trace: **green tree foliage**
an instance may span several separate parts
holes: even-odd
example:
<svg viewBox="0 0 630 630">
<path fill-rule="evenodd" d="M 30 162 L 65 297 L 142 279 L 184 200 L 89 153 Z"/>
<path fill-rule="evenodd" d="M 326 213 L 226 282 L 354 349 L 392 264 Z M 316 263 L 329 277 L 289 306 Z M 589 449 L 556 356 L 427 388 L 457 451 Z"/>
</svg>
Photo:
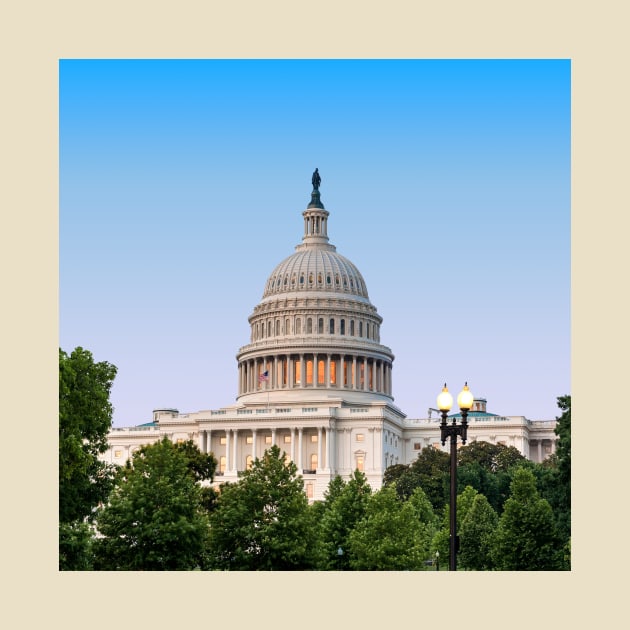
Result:
<svg viewBox="0 0 630 630">
<path fill-rule="evenodd" d="M 425 534 L 423 524 L 419 521 L 417 509 L 412 502 L 407 501 L 401 502 L 393 487 L 384 487 L 369 498 L 364 518 L 360 520 L 350 534 L 348 540 L 348 548 L 350 552 L 350 567 L 355 570 L 420 570 L 429 554 L 428 538 Z"/>
<path fill-rule="evenodd" d="M 349 548 L 348 541 L 349 536 L 357 523 L 364 517 L 371 492 L 371 488 L 367 482 L 367 477 L 361 472 L 356 469 L 348 482 L 344 482 L 342 487 L 335 479 L 330 483 L 326 498 L 329 502 L 320 524 L 320 536 L 322 552 L 319 568 L 326 570 L 345 570 L 349 568 L 352 557 L 352 552 Z M 337 553 L 340 547 L 343 552 L 342 556 Z"/>
<path fill-rule="evenodd" d="M 461 522 L 460 531 L 460 546 L 459 563 L 461 567 L 471 570 L 490 570 L 494 568 L 494 563 L 491 555 L 493 539 L 498 523 L 498 516 L 483 494 L 477 494 L 474 498 L 471 506 Z"/>
<path fill-rule="evenodd" d="M 385 469 L 383 477 L 383 486 L 395 485 L 396 483 L 403 473 L 407 472 L 410 466 L 403 464 L 396 464 L 388 467 Z"/>
<path fill-rule="evenodd" d="M 116 374 L 116 367 L 106 362 L 95 363 L 91 353 L 78 346 L 70 355 L 59 348 L 59 523 L 73 523 L 92 516 L 93 508 L 106 500 L 113 483 L 114 468 L 98 459 L 99 455 L 107 450 L 107 435 L 111 427 L 113 409 L 109 399 L 111 387 Z"/>
<path fill-rule="evenodd" d="M 144 446 L 134 453 L 132 461 L 118 472 L 116 486 L 107 505 L 97 514 L 97 526 L 101 536 L 94 542 L 95 568 L 103 570 L 187 570 L 203 567 L 209 528 L 208 516 L 202 505 L 201 488 L 195 480 L 194 468 L 187 454 L 187 449 L 178 447 L 165 437 L 155 444 Z"/>
<path fill-rule="evenodd" d="M 498 444 L 494 444 L 479 440 L 481 441 L 474 441 L 461 447 L 458 451 L 458 466 L 463 466 L 467 464 L 477 463 L 486 471 L 494 473 L 507 470 L 526 459 L 515 447 Z"/>
<path fill-rule="evenodd" d="M 440 555 L 440 561 L 448 565 L 450 558 L 450 505 L 446 505 L 444 511 L 441 528 L 436 533 L 433 538 L 431 548 L 433 554 L 438 550 Z M 472 506 L 475 498 L 478 494 L 477 490 L 468 485 L 457 497 L 456 512 L 456 535 L 460 534 L 461 525 Z"/>
<path fill-rule="evenodd" d="M 496 532 L 491 554 L 497 569 L 502 570 L 553 570 L 561 568 L 561 548 L 560 541 L 556 533 L 553 515 L 551 507 L 545 499 L 541 499 L 538 493 L 534 473 L 527 468 L 523 467 L 516 470 L 511 486 L 511 494 L 505 504 Z"/>
<path fill-rule="evenodd" d="M 564 540 L 568 542 L 571 534 L 571 395 L 558 397 L 558 405 L 562 412 L 561 416 L 557 419 L 557 423 L 555 431 L 559 438 L 556 451 L 557 459 L 557 500 L 554 506 L 559 533 Z"/>
<path fill-rule="evenodd" d="M 313 517 L 314 512 L 308 509 L 308 501 L 303 489 L 303 482 L 293 462 L 285 462 L 284 455 L 275 444 L 243 474 L 237 483 L 222 485 L 216 507 L 210 516 L 210 560 L 212 568 L 228 570 L 303 570 L 315 568 L 318 553 L 316 531 Z"/>
<path fill-rule="evenodd" d="M 436 512 L 442 512 L 447 501 L 450 463 L 450 459 L 448 454 L 438 449 L 429 447 L 421 450 L 416 460 L 409 465 L 408 469 L 401 474 L 396 482 L 396 490 L 400 498 L 406 500 L 411 496 L 415 488 L 421 487 L 430 501 Z"/>
<path fill-rule="evenodd" d="M 92 545 L 93 535 L 91 527 L 86 521 L 77 521 L 73 523 L 59 523 L 59 566 L 60 570 L 73 570 L 75 571 L 92 569 Z"/>
</svg>

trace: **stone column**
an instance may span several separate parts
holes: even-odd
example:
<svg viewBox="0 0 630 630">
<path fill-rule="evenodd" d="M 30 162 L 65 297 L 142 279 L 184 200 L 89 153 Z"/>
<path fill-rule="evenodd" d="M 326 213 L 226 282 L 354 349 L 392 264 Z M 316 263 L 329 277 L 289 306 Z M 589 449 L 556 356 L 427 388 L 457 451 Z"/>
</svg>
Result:
<svg viewBox="0 0 630 630">
<path fill-rule="evenodd" d="M 369 384 L 368 371 L 368 361 L 367 356 L 363 358 L 364 370 L 364 384 L 363 389 L 364 391 L 368 391 Z"/>
<path fill-rule="evenodd" d="M 233 430 L 234 437 L 233 444 L 233 470 L 236 471 L 238 470 L 238 429 Z"/>
<path fill-rule="evenodd" d="M 226 465 L 225 469 L 227 473 L 232 470 L 231 465 L 231 459 L 230 455 L 231 445 L 231 430 L 226 429 L 226 449 L 225 447 Z"/>
<path fill-rule="evenodd" d="M 379 387 L 380 391 L 384 393 L 386 392 L 386 388 L 384 385 L 385 376 L 384 361 L 381 360 L 380 365 L 380 380 Z"/>
<path fill-rule="evenodd" d="M 294 374 L 294 363 L 292 359 L 290 354 L 287 355 L 288 367 L 288 388 L 293 388 L 294 386 L 295 375 Z"/>
<path fill-rule="evenodd" d="M 334 439 L 335 431 L 332 426 L 326 429 L 326 440 L 327 444 L 326 453 L 326 466 L 332 473 L 334 466 Z"/>
<path fill-rule="evenodd" d="M 358 385 L 359 379 L 358 381 L 357 364 L 357 359 L 356 355 L 353 355 L 352 360 L 352 372 L 351 377 L 352 385 L 352 389 L 358 389 Z"/>
<path fill-rule="evenodd" d="M 252 429 L 252 461 L 256 459 L 257 457 L 257 429 L 253 428 L 255 429 Z"/>
<path fill-rule="evenodd" d="M 198 447 L 200 451 L 200 452 L 204 453 L 206 452 L 206 448 L 205 443 L 206 435 L 204 430 L 199 430 L 198 435 Z"/>
<path fill-rule="evenodd" d="M 319 387 L 318 380 L 318 354 L 313 353 L 313 387 L 315 388 Z"/>
<path fill-rule="evenodd" d="M 301 473 L 303 469 L 302 459 L 303 459 L 302 455 L 303 451 L 303 428 L 299 426 L 298 431 L 298 458 L 297 465 L 300 472 Z"/>
<path fill-rule="evenodd" d="M 540 438 L 538 441 L 538 463 L 542 463 L 542 441 Z"/>
<path fill-rule="evenodd" d="M 277 389 L 279 388 L 278 381 L 278 359 L 277 355 L 274 355 L 273 360 L 273 375 L 271 381 L 272 379 L 272 389 Z"/>
<path fill-rule="evenodd" d="M 302 388 L 306 387 L 306 364 L 303 352 L 301 355 L 300 353 L 300 387 Z"/>
<path fill-rule="evenodd" d="M 276 433 L 277 429 L 276 428 L 272 428 L 271 430 L 272 436 L 272 446 L 276 444 Z"/>
<path fill-rule="evenodd" d="M 331 365 L 331 355 L 329 352 L 327 355 L 327 359 L 325 367 L 325 376 L 324 374 L 325 382 L 325 386 L 326 388 L 330 388 L 330 383 L 331 375 L 330 371 Z"/>
<path fill-rule="evenodd" d="M 293 427 L 291 427 L 290 430 L 291 447 L 290 448 L 290 457 L 292 462 L 295 462 L 295 433 L 296 429 Z"/>
<path fill-rule="evenodd" d="M 211 442 L 212 430 L 207 430 L 206 433 L 206 451 L 204 452 L 208 453 L 212 452 Z"/>
<path fill-rule="evenodd" d="M 320 425 L 320 427 L 318 427 L 318 469 L 322 469 L 322 433 L 323 429 Z"/>
</svg>

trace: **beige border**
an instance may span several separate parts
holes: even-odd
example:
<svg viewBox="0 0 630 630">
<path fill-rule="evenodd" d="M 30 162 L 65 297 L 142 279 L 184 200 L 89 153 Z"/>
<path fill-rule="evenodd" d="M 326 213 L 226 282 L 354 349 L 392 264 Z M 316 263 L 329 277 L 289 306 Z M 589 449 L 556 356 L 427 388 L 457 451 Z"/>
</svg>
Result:
<svg viewBox="0 0 630 630">
<path fill-rule="evenodd" d="M 553 628 L 572 622 L 612 629 L 624 625 L 625 581 L 615 570 L 627 568 L 626 528 L 615 525 L 617 499 L 613 482 L 624 441 L 607 429 L 625 421 L 624 410 L 603 409 L 604 393 L 620 396 L 625 368 L 623 338 L 627 339 L 625 304 L 627 231 L 626 211 L 628 118 L 627 69 L 627 21 L 620 10 L 624 3 L 603 0 L 590 9 L 579 9 L 576 2 L 537 0 L 526 3 L 446 1 L 442 3 L 346 1 L 196 2 L 185 0 L 170 4 L 129 0 L 100 3 L 60 0 L 53 2 L 26 2 L 2 12 L 2 117 L 3 319 L 9 350 L 2 360 L 5 392 L 3 477 L 6 489 L 2 525 L 5 610 L 17 628 L 62 623 L 65 628 L 112 628 L 138 623 L 159 628 L 197 623 L 235 627 L 290 625 L 305 628 L 342 625 L 369 627 L 434 624 L 452 628 L 470 625 Z M 565 574 L 345 574 L 254 575 L 158 574 L 58 574 L 56 570 L 56 471 L 57 221 L 57 60 L 61 57 L 557 57 L 573 59 L 573 155 L 572 274 L 574 505 L 573 572 Z M 599 428 L 588 432 L 586 419 Z"/>
</svg>

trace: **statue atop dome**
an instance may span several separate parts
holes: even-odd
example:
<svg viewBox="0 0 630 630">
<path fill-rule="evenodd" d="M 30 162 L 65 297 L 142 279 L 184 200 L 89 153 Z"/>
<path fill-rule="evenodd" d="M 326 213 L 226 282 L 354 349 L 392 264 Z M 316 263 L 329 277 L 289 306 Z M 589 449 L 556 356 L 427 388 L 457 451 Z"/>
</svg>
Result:
<svg viewBox="0 0 630 630">
<path fill-rule="evenodd" d="M 316 168 L 312 176 L 312 182 L 313 188 L 314 190 L 318 190 L 321 183 L 321 178 L 317 168 Z"/>
</svg>

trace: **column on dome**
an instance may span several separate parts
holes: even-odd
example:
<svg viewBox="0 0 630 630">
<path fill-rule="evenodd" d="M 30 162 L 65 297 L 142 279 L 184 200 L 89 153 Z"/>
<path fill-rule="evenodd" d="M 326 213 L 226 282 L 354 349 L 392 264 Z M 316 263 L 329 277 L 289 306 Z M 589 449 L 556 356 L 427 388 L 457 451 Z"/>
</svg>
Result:
<svg viewBox="0 0 630 630">
<path fill-rule="evenodd" d="M 288 380 L 287 387 L 291 389 L 294 387 L 294 380 L 295 376 L 294 371 L 294 362 L 291 355 L 287 353 L 288 371 Z"/>
<path fill-rule="evenodd" d="M 330 378 L 331 358 L 331 354 L 327 353 L 326 357 L 326 361 L 324 375 L 325 386 L 326 388 L 330 388 L 331 384 L 330 383 Z"/>
<path fill-rule="evenodd" d="M 354 389 L 358 389 L 357 385 L 358 381 L 357 376 L 357 359 L 356 355 L 352 355 L 352 365 L 351 384 L 351 388 Z"/>
<path fill-rule="evenodd" d="M 312 385 L 316 389 L 319 385 L 318 381 L 319 379 L 319 369 L 318 364 L 319 358 L 317 353 L 314 353 L 313 356 Z"/>
<path fill-rule="evenodd" d="M 385 389 L 386 389 L 384 385 L 385 373 L 384 366 L 385 368 L 385 363 L 382 359 L 380 362 L 380 370 L 379 375 L 380 373 L 379 381 L 380 379 L 379 387 L 381 392 L 385 393 Z"/>
<path fill-rule="evenodd" d="M 306 363 L 304 353 L 300 353 L 299 357 L 300 363 L 300 388 L 306 387 Z"/>
<path fill-rule="evenodd" d="M 369 382 L 368 377 L 368 360 L 367 356 L 363 358 L 363 364 L 364 368 L 363 373 L 363 391 L 367 391 L 368 389 Z"/>
<path fill-rule="evenodd" d="M 273 368 L 272 385 L 272 389 L 278 389 L 278 356 L 274 354 L 273 361 Z"/>
</svg>

